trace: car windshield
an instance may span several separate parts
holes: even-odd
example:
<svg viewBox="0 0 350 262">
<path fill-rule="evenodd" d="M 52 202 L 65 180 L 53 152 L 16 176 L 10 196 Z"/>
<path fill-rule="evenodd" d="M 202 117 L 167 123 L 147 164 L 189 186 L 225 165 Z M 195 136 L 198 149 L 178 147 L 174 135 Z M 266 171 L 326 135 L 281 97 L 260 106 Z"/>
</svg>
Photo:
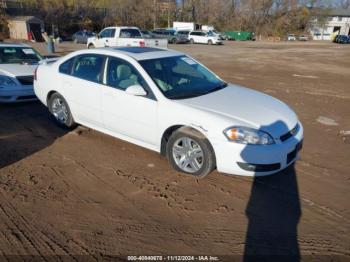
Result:
<svg viewBox="0 0 350 262">
<path fill-rule="evenodd" d="M 36 52 L 33 48 L 27 47 L 0 47 L 0 64 L 35 64 L 39 62 L 39 61 L 43 59 L 40 54 Z"/>
<path fill-rule="evenodd" d="M 173 57 L 170 57 L 139 61 L 140 63 L 153 80 L 164 95 L 170 99 L 182 99 L 195 97 L 207 94 L 225 88 L 227 84 L 203 66 L 198 63 L 194 60 L 186 56 L 177 56 Z"/>
</svg>

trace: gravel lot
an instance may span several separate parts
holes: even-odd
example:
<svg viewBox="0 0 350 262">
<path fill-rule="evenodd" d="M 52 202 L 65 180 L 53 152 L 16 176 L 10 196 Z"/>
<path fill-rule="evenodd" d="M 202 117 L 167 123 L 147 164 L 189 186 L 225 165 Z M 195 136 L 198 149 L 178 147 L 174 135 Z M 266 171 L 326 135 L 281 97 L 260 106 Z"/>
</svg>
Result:
<svg viewBox="0 0 350 262">
<path fill-rule="evenodd" d="M 334 261 L 350 261 L 350 46 L 318 42 L 273 43 L 265 42 L 230 42 L 222 46 L 188 45 L 173 45 L 169 47 L 188 53 L 206 65 L 227 81 L 252 88 L 275 96 L 290 105 L 297 113 L 305 128 L 305 140 L 301 158 L 294 167 L 275 175 L 262 178 L 252 178 L 222 175 L 216 172 L 201 180 L 173 171 L 165 159 L 153 152 L 83 127 L 68 132 L 56 126 L 40 102 L 0 106 L 0 255 L 31 255 L 35 256 L 64 255 L 71 259 L 79 255 L 87 255 L 93 260 L 109 256 L 162 254 L 183 255 L 191 254 L 236 255 L 225 259 L 241 261 L 244 255 L 283 255 L 294 256 L 292 261 L 315 259 L 327 261 L 333 256 Z M 85 46 L 69 43 L 56 46 L 58 56 Z M 33 44 L 37 48 L 45 54 L 45 45 Z"/>
</svg>

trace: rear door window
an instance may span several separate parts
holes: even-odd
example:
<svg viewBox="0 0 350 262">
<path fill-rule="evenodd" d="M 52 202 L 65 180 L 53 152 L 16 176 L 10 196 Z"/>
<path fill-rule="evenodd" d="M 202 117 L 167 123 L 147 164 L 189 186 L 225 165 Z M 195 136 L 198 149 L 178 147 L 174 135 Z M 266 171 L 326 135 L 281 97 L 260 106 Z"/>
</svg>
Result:
<svg viewBox="0 0 350 262">
<path fill-rule="evenodd" d="M 92 54 L 88 54 L 90 55 L 84 55 L 77 57 L 73 67 L 72 74 L 74 76 L 81 79 L 98 83 L 101 82 L 102 77 L 103 73 L 103 68 L 105 57 L 100 55 Z"/>
</svg>

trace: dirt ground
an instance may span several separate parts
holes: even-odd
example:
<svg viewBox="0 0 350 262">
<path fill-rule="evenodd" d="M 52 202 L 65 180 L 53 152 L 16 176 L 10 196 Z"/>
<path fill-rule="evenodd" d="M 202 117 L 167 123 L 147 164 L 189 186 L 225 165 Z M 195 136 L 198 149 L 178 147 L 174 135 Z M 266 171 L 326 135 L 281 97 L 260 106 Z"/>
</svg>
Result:
<svg viewBox="0 0 350 262">
<path fill-rule="evenodd" d="M 240 260 L 258 259 L 254 255 L 274 255 L 265 261 L 276 258 L 280 261 L 319 260 L 350 261 L 350 45 L 312 42 L 302 43 L 230 42 L 223 46 L 175 45 L 170 47 L 185 52 L 202 62 L 227 81 L 262 91 L 276 97 L 289 104 L 297 113 L 305 128 L 305 139 L 301 159 L 292 167 L 278 174 L 262 178 L 253 178 L 223 175 L 215 172 L 201 180 L 173 171 L 165 159 L 153 152 L 83 127 L 68 132 L 56 126 L 45 108 L 39 102 L 0 106 L 0 257 L 7 258 L 18 255 L 48 258 L 53 255 L 61 255 L 71 260 L 78 259 L 80 255 L 93 260 L 123 255 L 217 255 L 228 260 Z M 56 46 L 59 55 L 85 46 L 66 43 Z M 44 44 L 35 44 L 37 48 L 45 54 Z"/>
</svg>

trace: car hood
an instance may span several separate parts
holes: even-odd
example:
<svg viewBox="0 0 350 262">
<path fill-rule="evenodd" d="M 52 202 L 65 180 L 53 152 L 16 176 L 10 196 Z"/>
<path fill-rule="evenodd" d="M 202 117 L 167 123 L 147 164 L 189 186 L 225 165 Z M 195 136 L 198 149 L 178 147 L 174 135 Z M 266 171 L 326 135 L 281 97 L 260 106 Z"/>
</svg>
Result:
<svg viewBox="0 0 350 262">
<path fill-rule="evenodd" d="M 36 69 L 37 65 L 31 65 L 13 64 L 1 64 L 0 67 L 0 74 L 5 75 L 12 77 L 21 76 L 25 76 L 34 75 L 35 67 Z"/>
<path fill-rule="evenodd" d="M 179 103 L 217 115 L 225 118 L 232 122 L 232 126 L 237 125 L 241 125 L 262 130 L 277 138 L 286 133 L 296 126 L 298 119 L 296 115 L 292 109 L 284 103 L 268 95 L 246 88 L 234 85 L 230 85 L 225 88 L 215 92 L 205 95 L 189 99 L 177 100 Z"/>
</svg>

